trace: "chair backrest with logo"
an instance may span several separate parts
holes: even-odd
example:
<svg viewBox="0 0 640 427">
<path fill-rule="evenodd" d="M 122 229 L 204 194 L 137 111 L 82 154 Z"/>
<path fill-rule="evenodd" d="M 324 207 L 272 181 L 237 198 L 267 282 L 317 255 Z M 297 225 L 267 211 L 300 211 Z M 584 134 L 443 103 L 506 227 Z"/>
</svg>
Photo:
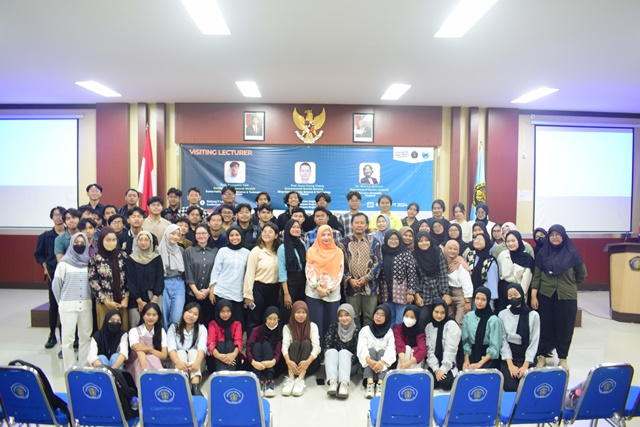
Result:
<svg viewBox="0 0 640 427">
<path fill-rule="evenodd" d="M 384 377 L 382 395 L 371 400 L 369 416 L 371 426 L 381 427 L 393 425 L 412 426 L 423 426 L 432 424 L 433 407 L 432 403 L 433 389 L 433 377 L 428 371 L 421 369 L 414 369 L 410 370 L 392 370 Z"/>
<path fill-rule="evenodd" d="M 211 427 L 232 425 L 237 426 L 255 426 L 268 427 L 271 423 L 270 406 L 267 400 L 260 397 L 259 380 L 253 373 L 242 371 L 222 371 L 211 374 L 209 400 L 209 418 Z"/>
</svg>

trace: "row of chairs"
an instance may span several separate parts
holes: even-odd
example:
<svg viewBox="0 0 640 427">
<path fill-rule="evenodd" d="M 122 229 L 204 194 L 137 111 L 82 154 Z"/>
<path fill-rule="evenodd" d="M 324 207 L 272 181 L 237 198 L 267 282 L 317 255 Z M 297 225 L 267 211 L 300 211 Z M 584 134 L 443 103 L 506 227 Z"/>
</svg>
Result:
<svg viewBox="0 0 640 427">
<path fill-rule="evenodd" d="M 216 372 L 211 377 L 208 400 L 201 396 L 191 396 L 189 381 L 183 372 L 176 369 L 144 370 L 139 377 L 139 417 L 126 420 L 118 395 L 117 384 L 112 373 L 104 367 L 74 367 L 66 372 L 67 393 L 54 393 L 68 404 L 70 416 L 59 410 L 54 410 L 46 397 L 42 380 L 35 369 L 25 366 L 0 366 L 0 396 L 6 424 L 43 424 L 59 426 L 116 426 L 131 427 L 137 424 L 148 427 L 167 427 L 240 426 L 270 427 L 272 420 L 269 402 L 260 396 L 259 381 L 255 374 L 248 372 Z"/>
<path fill-rule="evenodd" d="M 472 427 L 521 424 L 561 424 L 569 425 L 579 420 L 590 420 L 592 425 L 597 425 L 598 419 L 604 419 L 617 426 L 624 426 L 628 420 L 636 415 L 640 399 L 640 387 L 632 386 L 633 366 L 625 364 L 603 364 L 592 368 L 585 381 L 580 395 L 573 409 L 565 408 L 568 377 L 567 371 L 560 367 L 534 368 L 527 370 L 520 382 L 517 392 L 502 392 L 503 378 L 501 372 L 495 369 L 464 370 L 455 378 L 451 393 L 446 395 L 433 396 L 433 377 L 427 370 L 398 370 L 389 372 L 384 380 L 382 395 L 371 400 L 368 415 L 368 425 L 372 427 L 402 426 L 415 427 L 437 426 L 449 426 Z"/>
</svg>

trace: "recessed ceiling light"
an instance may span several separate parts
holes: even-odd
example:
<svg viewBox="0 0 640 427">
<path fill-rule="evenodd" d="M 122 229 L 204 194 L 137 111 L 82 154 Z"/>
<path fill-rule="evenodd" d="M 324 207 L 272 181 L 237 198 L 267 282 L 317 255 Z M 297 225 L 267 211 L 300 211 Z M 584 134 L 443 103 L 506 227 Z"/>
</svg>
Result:
<svg viewBox="0 0 640 427">
<path fill-rule="evenodd" d="M 227 26 L 221 11 L 216 0 L 182 0 L 182 3 L 201 32 L 205 35 L 230 35 L 230 31 Z"/>
<path fill-rule="evenodd" d="M 74 83 L 84 88 L 106 97 L 120 97 L 121 95 L 113 90 L 97 82 L 93 81 L 80 81 Z"/>
<path fill-rule="evenodd" d="M 462 37 L 498 0 L 461 0 L 457 7 L 448 17 L 444 23 L 434 36 L 440 38 L 457 38 Z"/>
<path fill-rule="evenodd" d="M 511 103 L 527 103 L 558 91 L 560 89 L 554 88 L 542 87 L 537 89 L 536 89 L 525 94 L 511 101 Z"/>
<path fill-rule="evenodd" d="M 381 98 L 383 100 L 396 100 L 400 98 L 411 86 L 406 84 L 392 84 L 387 90 Z"/>
<path fill-rule="evenodd" d="M 238 87 L 242 93 L 246 97 L 255 97 L 260 98 L 261 94 L 256 83 L 252 81 L 239 81 L 235 82 Z"/>
</svg>

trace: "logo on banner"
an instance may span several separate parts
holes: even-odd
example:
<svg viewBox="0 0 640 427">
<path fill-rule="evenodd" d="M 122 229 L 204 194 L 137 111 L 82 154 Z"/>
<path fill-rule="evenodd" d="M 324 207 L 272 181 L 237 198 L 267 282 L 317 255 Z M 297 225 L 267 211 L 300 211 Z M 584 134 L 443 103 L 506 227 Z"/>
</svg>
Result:
<svg viewBox="0 0 640 427">
<path fill-rule="evenodd" d="M 11 391 L 13 395 L 17 398 L 22 399 L 28 399 L 29 397 L 29 389 L 25 386 L 24 385 L 19 383 L 16 383 L 11 386 Z"/>
<path fill-rule="evenodd" d="M 640 271 L 640 256 L 639 258 L 638 256 L 633 258 L 629 261 L 629 265 L 632 271 Z"/>
<path fill-rule="evenodd" d="M 165 387 L 161 387 L 157 389 L 156 389 L 154 393 L 155 396 L 158 401 L 162 403 L 170 403 L 174 400 L 175 396 L 175 393 L 169 388 Z"/>
<path fill-rule="evenodd" d="M 409 386 L 407 386 L 398 391 L 398 395 L 399 399 L 404 402 L 410 402 L 415 400 L 418 394 L 418 390 L 416 388 Z"/>
<path fill-rule="evenodd" d="M 393 160 L 413 164 L 433 161 L 433 147 L 393 147 Z"/>
<path fill-rule="evenodd" d="M 101 388 L 96 385 L 92 383 L 88 383 L 82 387 L 83 394 L 88 398 L 91 399 L 100 399 L 102 395 L 102 391 Z"/>
<path fill-rule="evenodd" d="M 223 395 L 224 400 L 228 403 L 231 404 L 239 404 L 243 401 L 244 395 L 242 392 L 237 389 L 232 388 L 232 389 L 227 390 Z"/>
<path fill-rule="evenodd" d="M 543 383 L 538 386 L 534 389 L 534 396 L 537 398 L 547 398 L 551 393 L 553 389 L 551 385 L 547 383 Z"/>
<path fill-rule="evenodd" d="M 486 183 L 482 182 L 477 184 L 474 187 L 474 191 L 473 206 L 475 207 L 480 203 L 486 203 L 487 198 Z"/>
<path fill-rule="evenodd" d="M 305 116 L 299 114 L 294 106 L 293 115 L 293 120 L 296 126 L 301 131 L 295 131 L 296 136 L 305 143 L 311 144 L 318 140 L 322 135 L 324 131 L 320 130 L 326 119 L 326 113 L 324 107 L 319 115 L 314 117 L 312 110 L 304 110 Z"/>
</svg>

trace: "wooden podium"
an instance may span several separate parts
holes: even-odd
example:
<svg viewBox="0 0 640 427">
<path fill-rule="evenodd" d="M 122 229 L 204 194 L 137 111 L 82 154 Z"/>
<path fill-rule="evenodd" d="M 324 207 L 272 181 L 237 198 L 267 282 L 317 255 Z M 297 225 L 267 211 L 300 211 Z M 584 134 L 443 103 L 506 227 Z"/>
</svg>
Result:
<svg viewBox="0 0 640 427">
<path fill-rule="evenodd" d="M 612 319 L 618 321 L 625 322 L 640 323 L 640 243 L 620 243 L 618 244 L 609 244 L 604 249 L 609 252 L 610 272 L 610 303 Z"/>
</svg>

